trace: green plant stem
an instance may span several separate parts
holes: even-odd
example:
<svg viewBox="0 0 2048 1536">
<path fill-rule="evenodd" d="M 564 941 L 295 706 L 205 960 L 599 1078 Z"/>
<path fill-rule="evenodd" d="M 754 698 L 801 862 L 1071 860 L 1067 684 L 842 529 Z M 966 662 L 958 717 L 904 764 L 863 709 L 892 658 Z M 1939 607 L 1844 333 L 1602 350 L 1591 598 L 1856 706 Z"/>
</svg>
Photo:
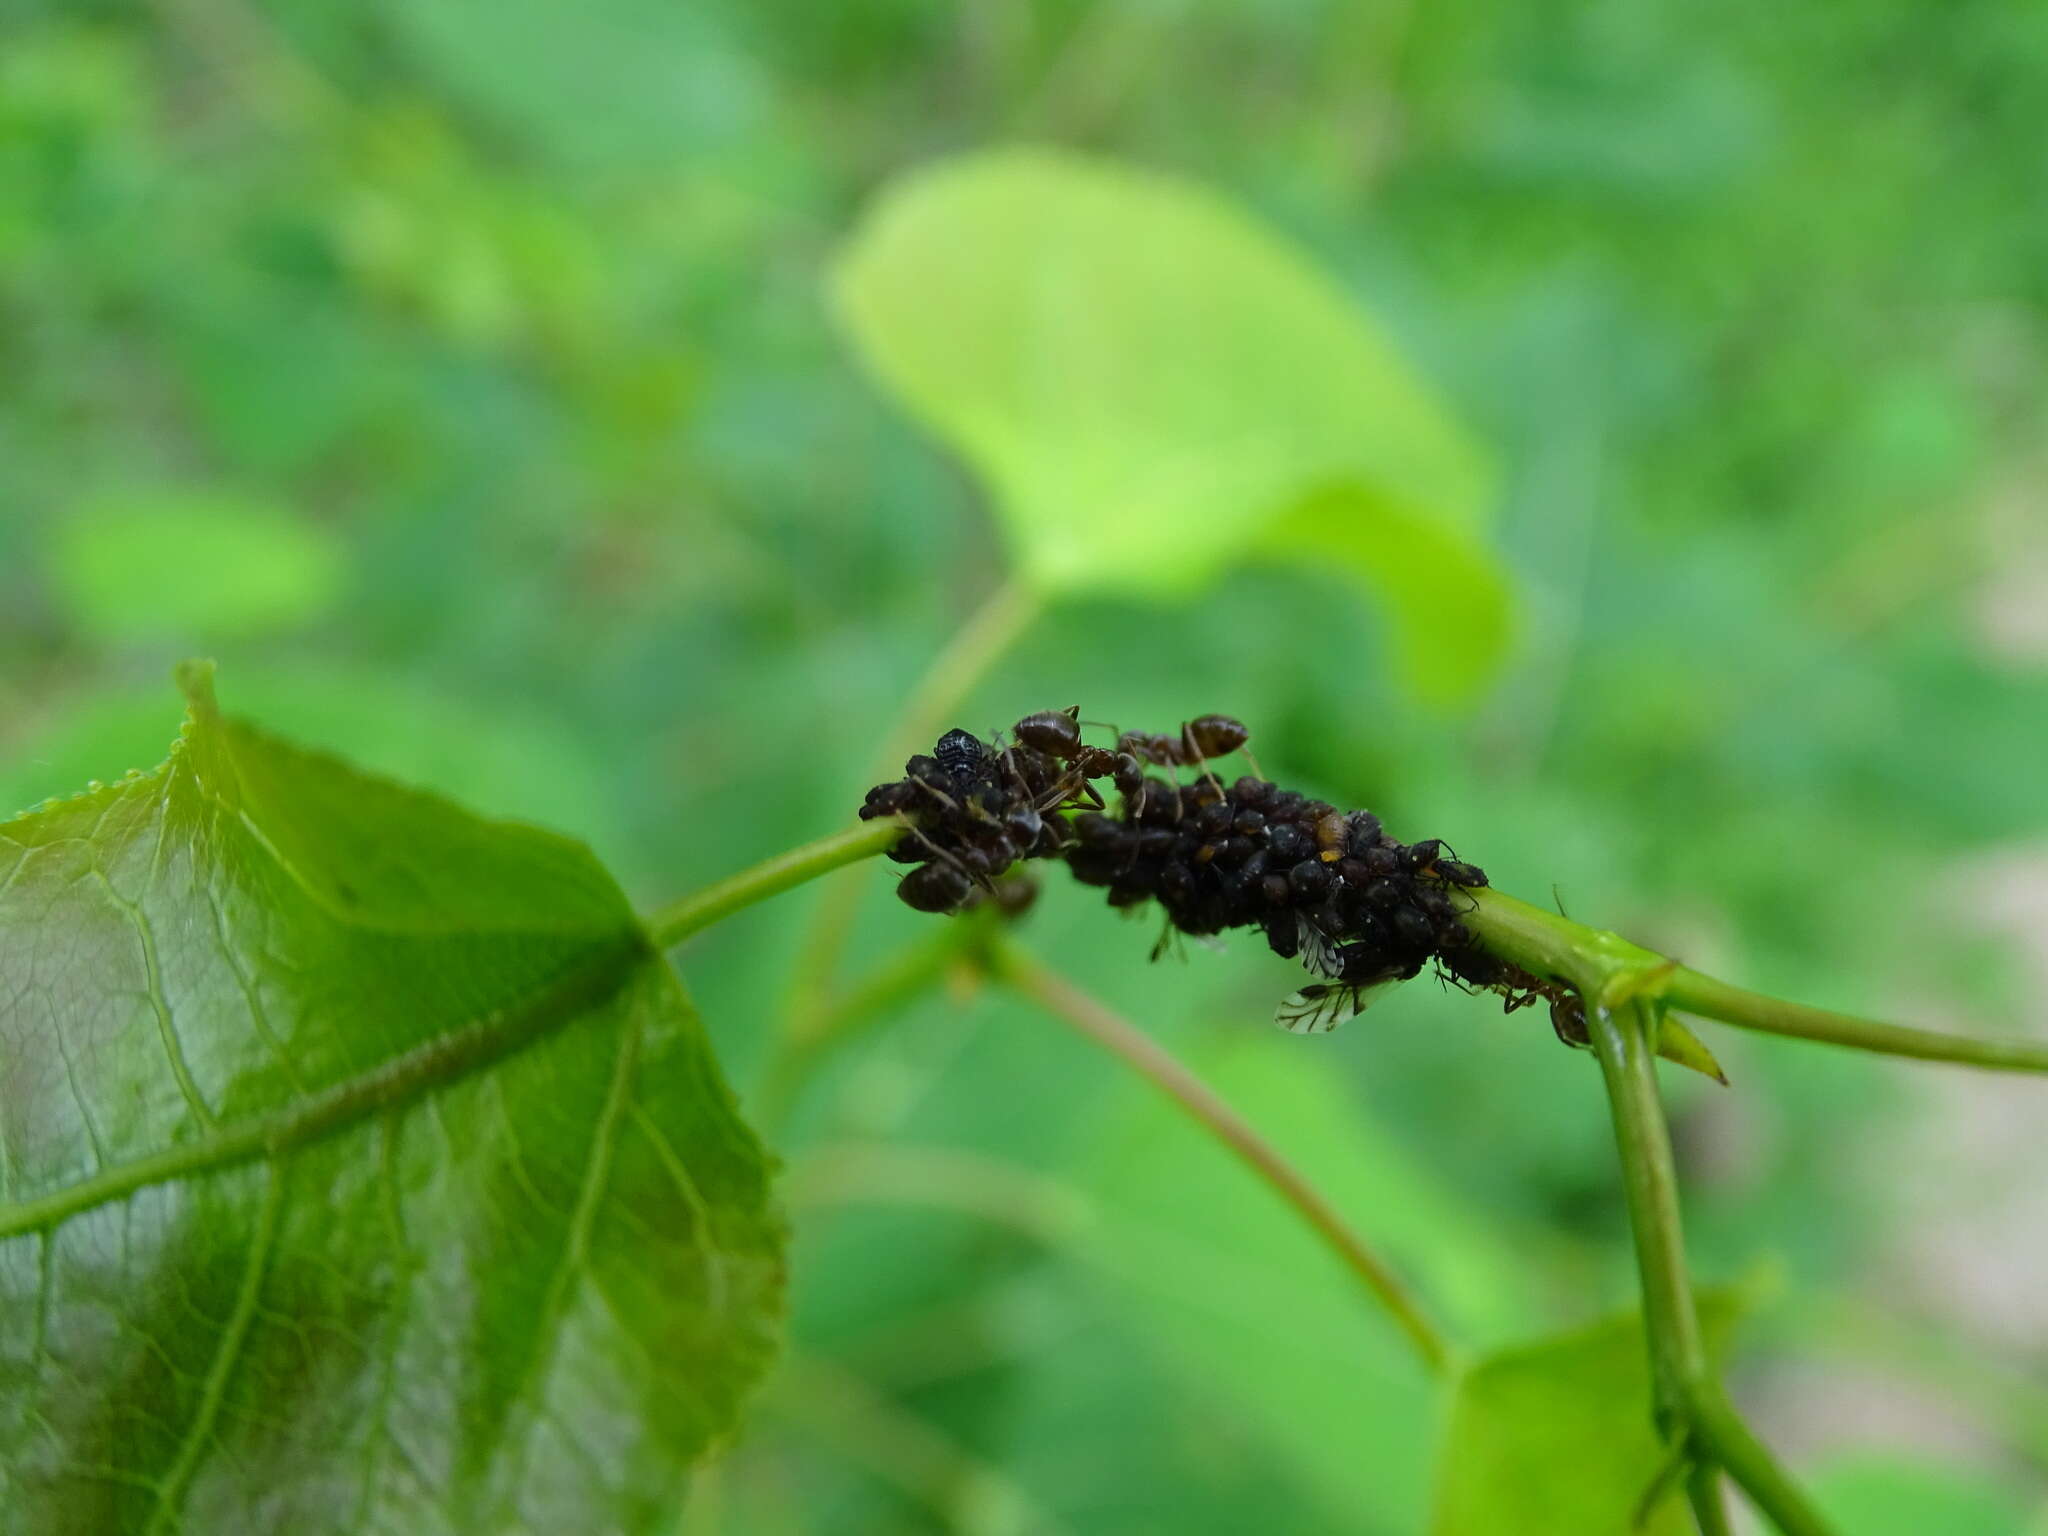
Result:
<svg viewBox="0 0 2048 1536">
<path fill-rule="evenodd" d="M 1487 949 L 1537 974 L 1573 982 L 1590 971 L 1608 975 L 1631 974 L 1647 994 L 1657 996 L 1674 1009 L 1754 1030 L 1881 1053 L 2009 1071 L 2048 1072 L 2048 1042 L 1980 1039 L 1874 1021 L 1773 998 L 1739 988 L 1679 965 L 1611 933 L 1595 930 L 1494 889 L 1470 891 L 1475 905 L 1463 920 Z"/>
<path fill-rule="evenodd" d="M 1720 1471 L 1719 1466 L 1703 1462 L 1694 1466 L 1687 1480 L 1688 1500 L 1693 1510 L 1700 1536 L 1733 1536 L 1720 1486 Z"/>
<path fill-rule="evenodd" d="M 1000 940 L 990 947 L 990 957 L 995 975 L 1143 1075 L 1235 1153 L 1291 1205 L 1388 1312 L 1428 1369 L 1439 1376 L 1450 1372 L 1455 1352 L 1404 1284 L 1333 1207 L 1325 1195 L 1192 1072 L 1148 1036 L 1099 1001 L 1045 967 L 1014 943 Z"/>
<path fill-rule="evenodd" d="M 1696 1392 L 1690 1406 L 1692 1426 L 1699 1439 L 1763 1514 L 1775 1523 L 1784 1536 L 1834 1536 L 1834 1528 L 1827 1523 L 1777 1461 L 1737 1414 L 1718 1382 L 1709 1382 Z"/>
<path fill-rule="evenodd" d="M 1765 996 L 1680 966 L 1671 976 L 1664 997 L 1673 1008 L 1759 1031 L 1886 1054 L 2017 1072 L 2048 1073 L 2048 1042 L 2016 1039 L 1983 1039 L 1953 1035 L 1871 1020 Z"/>
<path fill-rule="evenodd" d="M 665 949 L 743 909 L 842 866 L 879 854 L 892 846 L 903 835 L 905 823 L 892 817 L 859 824 L 841 832 L 782 853 L 671 903 L 646 920 L 647 931 L 657 948 Z"/>
<path fill-rule="evenodd" d="M 1640 1272 L 1659 1427 L 1668 1440 L 1687 1435 L 1702 1453 L 1688 1490 L 1703 1531 L 1712 1536 L 1712 1511 L 1702 1513 L 1701 1473 L 1721 1464 L 1784 1536 L 1829 1536 L 1829 1528 L 1732 1408 L 1707 1359 L 1686 1268 L 1674 1162 L 1654 1072 L 1658 1005 L 1640 996 L 1619 1009 L 1594 1004 L 1591 999 L 1613 992 L 1618 974 L 1595 967 L 1577 979 L 1588 1000 L 1586 1024 L 1608 1092 Z"/>
<path fill-rule="evenodd" d="M 930 747 L 950 713 L 1001 655 L 1010 648 L 1042 611 L 1041 599 L 1031 589 L 1012 579 L 993 590 L 935 658 L 906 701 L 867 774 L 870 783 L 897 776 L 907 755 Z M 849 879 L 827 889 L 798 945 L 782 1036 L 771 1054 L 770 1071 L 779 1070 L 773 1058 L 792 1041 L 815 1031 L 817 1016 L 824 1013 L 853 930 L 864 886 Z"/>
<path fill-rule="evenodd" d="M 1710 1373 L 1687 1272 L 1677 1196 L 1676 1172 L 1655 1079 L 1652 1009 L 1638 1002 L 1619 1014 L 1605 1007 L 1587 1007 L 1586 1026 L 1606 1084 L 1641 1277 L 1645 1321 L 1650 1343 L 1659 1427 L 1668 1440 L 1686 1428 L 1688 1393 Z"/>
</svg>

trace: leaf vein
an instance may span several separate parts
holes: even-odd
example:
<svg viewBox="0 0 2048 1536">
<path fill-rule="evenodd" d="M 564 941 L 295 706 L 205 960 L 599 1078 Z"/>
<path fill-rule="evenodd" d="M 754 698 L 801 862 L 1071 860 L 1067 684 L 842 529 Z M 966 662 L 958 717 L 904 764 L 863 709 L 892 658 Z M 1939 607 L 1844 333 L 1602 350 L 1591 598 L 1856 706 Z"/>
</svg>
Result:
<svg viewBox="0 0 2048 1536">
<path fill-rule="evenodd" d="M 407 1103 L 507 1056 L 538 1039 L 568 1016 L 597 1006 L 616 993 L 646 955 L 645 940 L 635 930 L 619 943 L 592 956 L 528 1003 L 439 1035 L 370 1069 L 272 1113 L 220 1125 L 211 1134 L 118 1165 L 108 1166 L 82 1097 L 78 1101 L 101 1164 L 98 1174 L 45 1196 L 0 1207 L 0 1238 L 44 1228 L 153 1184 L 284 1153 L 337 1132 L 385 1107 Z"/>
<path fill-rule="evenodd" d="M 552 1367 L 568 1307 L 569 1295 L 578 1275 L 587 1269 L 589 1236 L 608 1181 L 619 1130 L 631 1103 L 642 1031 L 641 1011 L 636 1003 L 621 1022 L 619 1043 L 607 1097 L 592 1135 L 578 1201 L 566 1235 L 562 1259 L 551 1281 L 526 1374 L 512 1400 L 526 1403 L 536 1417 L 529 1420 L 523 1438 L 530 1447 L 533 1428 L 547 1409 L 532 1399 L 540 1381 Z M 522 1463 L 522 1472 L 531 1465 L 530 1457 Z"/>
<path fill-rule="evenodd" d="M 153 929 L 140 904 L 121 897 L 102 868 L 95 861 L 92 872 L 111 903 L 126 915 L 137 934 L 144 962 L 147 994 L 157 1021 L 160 1039 L 176 1082 L 195 1118 L 208 1130 L 215 1128 L 219 1121 L 201 1093 L 192 1074 L 176 1030 L 164 985 Z"/>
<path fill-rule="evenodd" d="M 158 1503 L 148 1529 L 151 1536 L 180 1523 L 180 1506 L 205 1452 L 256 1313 L 265 1274 L 276 1241 L 283 1201 L 285 1169 L 275 1166 L 269 1173 L 248 1260 L 236 1301 L 209 1369 L 200 1400 L 171 1467 L 159 1489 Z"/>
</svg>

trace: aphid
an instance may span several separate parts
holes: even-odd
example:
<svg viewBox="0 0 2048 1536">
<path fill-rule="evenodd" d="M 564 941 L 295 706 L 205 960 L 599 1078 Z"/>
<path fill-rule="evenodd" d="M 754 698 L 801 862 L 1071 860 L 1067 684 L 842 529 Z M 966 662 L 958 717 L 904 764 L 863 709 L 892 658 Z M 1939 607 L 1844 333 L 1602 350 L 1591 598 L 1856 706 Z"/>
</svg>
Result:
<svg viewBox="0 0 2048 1536">
<path fill-rule="evenodd" d="M 1020 873 L 1001 879 L 993 887 L 992 898 L 1006 919 L 1014 922 L 1023 916 L 1035 902 L 1039 892 L 1039 882 L 1031 876 Z"/>
<path fill-rule="evenodd" d="M 1368 851 L 1380 845 L 1383 835 L 1383 829 L 1379 818 L 1370 811 L 1353 811 L 1347 819 L 1348 828 L 1347 851 L 1354 855 L 1362 856 Z"/>
<path fill-rule="evenodd" d="M 1294 822 L 1276 820 L 1269 816 L 1267 835 L 1268 850 L 1276 863 L 1291 864 L 1307 857 L 1313 847 L 1309 836 Z"/>
<path fill-rule="evenodd" d="M 1225 787 L 1211 761 L 1244 748 L 1250 733 L 1232 717 L 1208 714 L 1183 722 L 1175 735 L 1122 731 L 1114 748 L 1087 745 L 1077 706 L 1028 715 L 990 742 L 957 728 L 905 765 L 905 779 L 869 790 L 862 817 L 901 816 L 910 830 L 888 850 L 893 860 L 918 866 L 899 884 L 900 899 L 921 910 L 952 912 L 971 902 L 1017 907 L 1030 899 L 1004 872 L 1019 859 L 1061 856 L 1079 882 L 1104 888 L 1109 904 L 1130 912 L 1154 904 L 1165 919 L 1155 956 L 1187 937 L 1258 925 L 1275 953 L 1300 960 L 1311 979 L 1276 1009 L 1275 1023 L 1296 1032 L 1325 1033 L 1364 1008 L 1384 987 L 1413 976 L 1433 960 L 1447 983 L 1497 992 L 1510 1011 L 1542 998 L 1556 1002 L 1564 990 L 1477 952 L 1459 918 L 1473 903 L 1461 891 L 1484 883 L 1485 875 L 1433 839 L 1408 847 L 1388 839 L 1372 812 L 1346 812 L 1248 773 Z M 1112 779 L 1123 803 L 1111 816 L 1094 784 Z M 1193 783 L 1180 782 L 1182 767 L 1198 771 Z M 1568 1009 L 1553 1022 L 1569 1035 Z"/>
<path fill-rule="evenodd" d="M 1367 869 L 1376 875 L 1390 875 L 1401 871 L 1403 860 L 1403 851 L 1395 846 L 1380 845 L 1368 849 L 1360 856 Z"/>
<path fill-rule="evenodd" d="M 1137 837 L 1128 825 L 1096 812 L 1086 812 L 1072 819 L 1071 828 L 1083 847 L 1121 853 L 1130 851 L 1137 846 Z"/>
<path fill-rule="evenodd" d="M 1042 834 L 1045 823 L 1037 810 L 1029 805 L 1019 805 L 1009 809 L 1003 819 L 1003 824 L 1009 836 L 1015 841 L 1019 848 L 1028 850 L 1035 847 Z"/>
<path fill-rule="evenodd" d="M 1428 870 L 1442 853 L 1443 845 L 1440 839 L 1426 839 L 1408 846 L 1402 860 L 1410 871 L 1420 872 Z"/>
<path fill-rule="evenodd" d="M 1457 916 L 1451 897 L 1441 888 L 1417 883 L 1411 895 L 1411 900 L 1434 922 L 1440 924 L 1450 922 Z"/>
<path fill-rule="evenodd" d="M 909 872 L 897 886 L 898 897 L 916 910 L 928 912 L 951 912 L 966 899 L 973 887 L 966 873 L 953 864 L 937 861 L 921 865 Z"/>
<path fill-rule="evenodd" d="M 872 787 L 859 812 L 860 819 L 869 820 L 883 816 L 901 814 L 910 810 L 920 801 L 919 787 L 908 781 L 893 781 Z"/>
<path fill-rule="evenodd" d="M 906 761 L 904 782 L 934 799 L 950 811 L 957 812 L 961 809 L 954 799 L 941 787 L 941 783 L 950 783 L 951 779 L 934 756 L 919 754 Z"/>
<path fill-rule="evenodd" d="M 1426 951 L 1434 946 L 1435 928 L 1427 915 L 1416 907 L 1403 904 L 1394 908 L 1392 915 L 1393 931 L 1403 945 L 1413 950 Z"/>
<path fill-rule="evenodd" d="M 1327 867 L 1315 860 L 1303 860 L 1292 867 L 1289 872 L 1289 880 L 1295 896 L 1301 900 L 1312 901 L 1320 898 L 1329 889 L 1330 875 Z"/>
<path fill-rule="evenodd" d="M 1319 859 L 1326 863 L 1333 863 L 1344 857 L 1349 839 L 1349 820 L 1342 814 L 1333 810 L 1316 821 L 1314 829 Z"/>
<path fill-rule="evenodd" d="M 1341 974 L 1342 964 L 1338 952 L 1339 946 L 1335 940 L 1305 914 L 1296 912 L 1298 955 L 1303 968 L 1318 976 L 1334 978 Z"/>
</svg>

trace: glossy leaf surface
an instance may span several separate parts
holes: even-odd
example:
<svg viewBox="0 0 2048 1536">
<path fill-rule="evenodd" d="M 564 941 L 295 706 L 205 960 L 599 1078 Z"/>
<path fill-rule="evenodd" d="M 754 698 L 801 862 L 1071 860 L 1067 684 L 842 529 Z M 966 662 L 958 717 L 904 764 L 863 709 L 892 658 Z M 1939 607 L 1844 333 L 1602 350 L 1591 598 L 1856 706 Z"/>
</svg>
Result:
<svg viewBox="0 0 2048 1536">
<path fill-rule="evenodd" d="M 13 1531 L 351 1531 L 644 1530 L 673 1517 L 688 1462 L 726 1429 L 770 1355 L 782 1294 L 781 1226 L 768 1204 L 768 1164 L 716 1072 L 691 1005 L 606 872 L 577 843 L 522 826 L 493 822 L 285 744 L 217 712 L 204 668 L 185 669 L 191 719 L 164 766 L 0 823 L 0 1151 L 0 1497 Z"/>
</svg>

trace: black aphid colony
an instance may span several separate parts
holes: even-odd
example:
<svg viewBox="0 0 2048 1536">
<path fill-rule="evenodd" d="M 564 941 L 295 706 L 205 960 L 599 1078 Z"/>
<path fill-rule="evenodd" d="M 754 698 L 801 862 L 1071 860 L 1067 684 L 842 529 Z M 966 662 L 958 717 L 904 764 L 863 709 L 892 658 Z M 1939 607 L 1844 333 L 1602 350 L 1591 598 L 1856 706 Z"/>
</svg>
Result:
<svg viewBox="0 0 2048 1536">
<path fill-rule="evenodd" d="M 1297 1033 L 1328 1031 L 1364 1008 L 1378 989 L 1413 977 L 1430 961 L 1456 985 L 1498 991 L 1515 1008 L 1549 993 L 1544 984 L 1472 946 L 1459 914 L 1471 904 L 1462 891 L 1487 884 L 1483 870 L 1450 856 L 1437 838 L 1406 845 L 1390 838 L 1370 811 L 1348 812 L 1249 775 L 1224 784 L 1212 761 L 1244 747 L 1250 734 L 1237 720 L 1214 714 L 1184 724 L 1177 735 L 1124 732 L 1113 749 L 1086 745 L 1075 708 L 1029 715 L 993 746 L 957 728 L 905 765 L 905 778 L 870 789 L 860 816 L 902 815 L 911 828 L 889 856 L 915 866 L 897 887 L 902 900 L 921 911 L 947 912 L 996 893 L 996 878 L 1019 859 L 1062 857 L 1080 882 L 1103 888 L 1118 909 L 1158 902 L 1168 925 L 1153 953 L 1156 959 L 1175 933 L 1210 935 L 1231 928 L 1258 927 L 1275 953 L 1298 960 L 1319 979 L 1282 1001 L 1274 1022 Z M 1192 783 L 1147 775 L 1144 764 L 1198 770 Z M 1121 800 L 1113 816 L 1091 780 L 1112 780 Z"/>
</svg>

